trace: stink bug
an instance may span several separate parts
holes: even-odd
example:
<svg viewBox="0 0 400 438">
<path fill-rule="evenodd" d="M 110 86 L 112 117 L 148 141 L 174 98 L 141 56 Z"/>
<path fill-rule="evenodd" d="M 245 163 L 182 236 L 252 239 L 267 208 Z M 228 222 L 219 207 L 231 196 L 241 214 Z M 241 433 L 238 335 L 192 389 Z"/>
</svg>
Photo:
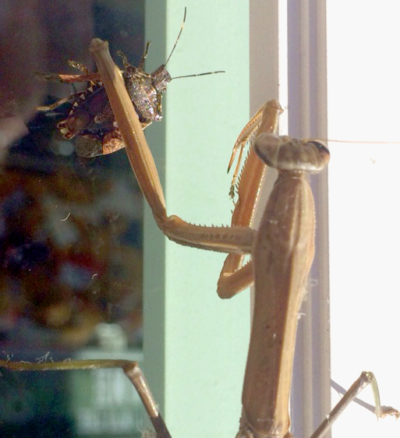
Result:
<svg viewBox="0 0 400 438">
<path fill-rule="evenodd" d="M 61 133 L 67 140 L 76 137 L 76 150 L 79 156 L 90 157 L 112 153 L 124 147 L 121 135 L 117 126 L 104 88 L 97 73 L 90 73 L 84 66 L 71 61 L 69 64 L 84 71 L 85 75 L 38 74 L 40 79 L 69 83 L 88 81 L 89 85 L 87 89 L 73 94 L 66 98 L 60 100 L 49 106 L 36 108 L 41 111 L 47 111 L 52 110 L 66 102 L 72 101 L 72 106 L 67 117 L 56 125 Z M 146 49 L 137 68 L 128 63 L 127 58 L 121 52 L 117 52 L 122 58 L 124 66 L 123 77 L 129 94 L 144 129 L 154 121 L 162 120 L 162 105 L 161 98 L 171 78 L 164 65 L 161 66 L 151 74 L 146 73 L 143 68 L 144 62 L 148 51 L 149 43 L 147 43 Z"/>
<path fill-rule="evenodd" d="M 88 82 L 88 88 L 84 91 L 75 93 L 48 106 L 38 107 L 39 112 L 52 110 L 69 101 L 73 103 L 67 117 L 56 125 L 64 138 L 69 139 L 76 137 L 75 145 L 77 154 L 84 157 L 92 157 L 112 153 L 124 147 L 122 137 L 114 118 L 110 104 L 98 73 L 91 73 L 85 66 L 69 60 L 70 65 L 82 71 L 84 75 L 45 74 L 37 73 L 39 79 L 65 83 Z M 123 52 L 117 52 L 122 59 L 124 69 L 122 73 L 126 87 L 144 130 L 149 125 L 154 121 L 160 121 L 162 117 L 162 95 L 166 90 L 168 84 L 172 79 L 167 70 L 166 66 L 174 51 L 183 29 L 186 17 L 186 8 L 181 28 L 172 50 L 166 62 L 150 74 L 144 71 L 144 62 L 148 53 L 149 46 L 148 42 L 138 67 L 131 66 Z M 211 72 L 189 76 L 198 76 L 221 72 Z"/>
</svg>

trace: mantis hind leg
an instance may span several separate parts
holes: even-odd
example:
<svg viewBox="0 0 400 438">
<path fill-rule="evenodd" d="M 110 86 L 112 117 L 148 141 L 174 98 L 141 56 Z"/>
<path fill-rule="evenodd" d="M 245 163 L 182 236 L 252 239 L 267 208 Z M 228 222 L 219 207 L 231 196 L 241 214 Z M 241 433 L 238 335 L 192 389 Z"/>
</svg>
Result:
<svg viewBox="0 0 400 438">
<path fill-rule="evenodd" d="M 6 360 L 0 360 L 0 367 L 12 371 L 55 371 L 78 370 L 96 369 L 105 368 L 121 368 L 134 386 L 144 406 L 156 432 L 158 438 L 171 438 L 166 425 L 159 411 L 156 403 L 144 375 L 137 362 L 126 360 L 113 360 L 82 360 L 58 362 L 44 362 L 40 363 L 20 362 L 14 362 Z"/>
<path fill-rule="evenodd" d="M 400 418 L 400 412 L 391 407 L 382 406 L 380 402 L 379 390 L 376 379 L 373 373 L 364 371 L 343 396 L 342 398 L 327 416 L 317 429 L 313 433 L 310 438 L 322 438 L 325 434 L 332 426 L 333 424 L 350 403 L 355 400 L 356 396 L 367 386 L 370 384 L 374 395 L 375 407 L 375 415 L 379 418 L 383 418 L 388 415 L 396 418 Z"/>
</svg>

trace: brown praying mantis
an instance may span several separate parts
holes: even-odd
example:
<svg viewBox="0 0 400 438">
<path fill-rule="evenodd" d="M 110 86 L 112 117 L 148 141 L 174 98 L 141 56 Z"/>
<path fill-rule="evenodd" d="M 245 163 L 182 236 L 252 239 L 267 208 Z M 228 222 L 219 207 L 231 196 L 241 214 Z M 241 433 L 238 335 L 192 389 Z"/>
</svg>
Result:
<svg viewBox="0 0 400 438">
<path fill-rule="evenodd" d="M 320 172 L 329 161 L 329 152 L 320 141 L 302 141 L 274 135 L 282 108 L 277 101 L 269 101 L 246 126 L 239 137 L 238 148 L 255 135 L 254 147 L 250 151 L 238 187 L 238 199 L 230 227 L 204 227 L 190 224 L 175 216 L 168 216 L 160 183 L 154 162 L 138 119 L 119 73 L 109 55 L 107 45 L 99 40 L 93 40 L 92 46 L 103 82 L 124 140 L 130 162 L 158 225 L 165 235 L 178 243 L 204 249 L 229 253 L 223 267 L 218 286 L 218 294 L 223 298 L 230 298 L 254 282 L 255 288 L 255 309 L 242 398 L 243 406 L 238 437 L 272 438 L 291 437 L 288 409 L 291 382 L 295 339 L 299 308 L 303 298 L 307 278 L 314 254 L 314 233 L 315 225 L 313 197 L 305 174 Z M 15 370 L 71 369 L 105 367 L 121 367 L 136 387 L 159 437 L 170 437 L 142 373 L 136 363 L 125 361 L 91 361 L 42 364 L 17 363 L 2 361 L 0 365 Z M 321 437 L 356 394 L 369 383 L 377 387 L 372 373 L 364 372 L 311 437 Z M 252 228 L 254 212 L 260 193 L 259 187 L 265 175 L 266 165 L 277 168 L 279 175 L 257 231 Z M 376 389 L 376 416 L 400 415 L 395 409 L 380 407 L 378 394 Z M 251 253 L 251 261 L 243 266 L 243 256 Z"/>
</svg>

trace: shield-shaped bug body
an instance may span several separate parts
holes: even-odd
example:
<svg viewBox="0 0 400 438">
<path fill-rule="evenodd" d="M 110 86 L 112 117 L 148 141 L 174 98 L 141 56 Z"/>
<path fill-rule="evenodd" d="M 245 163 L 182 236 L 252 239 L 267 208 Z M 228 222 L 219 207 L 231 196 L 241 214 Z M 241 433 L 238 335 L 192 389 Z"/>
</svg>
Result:
<svg viewBox="0 0 400 438">
<path fill-rule="evenodd" d="M 67 117 L 56 125 L 64 138 L 69 139 L 76 137 L 76 151 L 80 156 L 91 157 L 112 153 L 124 147 L 122 137 L 115 122 L 111 107 L 104 88 L 97 74 L 73 75 L 65 75 L 52 74 L 39 76 L 46 80 L 52 80 L 67 83 L 81 82 L 90 79 L 89 85 L 86 90 L 74 94 L 47 107 L 40 107 L 39 110 L 46 111 L 56 108 L 67 101 L 72 101 L 72 106 Z M 143 65 L 149 48 L 149 42 L 137 68 L 128 63 L 127 58 L 120 52 L 124 65 L 123 77 L 128 91 L 143 128 L 144 129 L 154 121 L 162 120 L 162 95 L 166 90 L 171 78 L 163 64 L 151 74 L 144 72 Z M 71 62 L 74 67 L 79 64 Z"/>
<path fill-rule="evenodd" d="M 64 103 L 71 101 L 72 107 L 67 117 L 56 125 L 61 133 L 66 139 L 76 138 L 75 145 L 77 154 L 84 157 L 92 157 L 112 153 L 124 147 L 122 137 L 114 118 L 110 104 L 98 73 L 90 73 L 87 68 L 77 62 L 69 61 L 70 65 L 82 71 L 84 75 L 46 74 L 36 74 L 41 79 L 65 83 L 90 82 L 87 89 L 60 100 L 49 106 L 36 108 L 41 111 L 47 111 L 52 110 Z M 126 87 L 139 118 L 143 129 L 150 125 L 153 121 L 160 121 L 162 117 L 162 96 L 172 78 L 166 70 L 166 66 L 174 51 L 183 29 L 186 17 L 186 7 L 182 25 L 172 50 L 166 62 L 150 74 L 144 71 L 144 62 L 148 53 L 149 46 L 148 42 L 138 67 L 131 66 L 123 52 L 117 52 L 122 59 L 124 68 L 122 72 Z M 217 73 L 223 73 L 222 70 L 179 77 L 187 77 L 202 76 Z"/>
</svg>

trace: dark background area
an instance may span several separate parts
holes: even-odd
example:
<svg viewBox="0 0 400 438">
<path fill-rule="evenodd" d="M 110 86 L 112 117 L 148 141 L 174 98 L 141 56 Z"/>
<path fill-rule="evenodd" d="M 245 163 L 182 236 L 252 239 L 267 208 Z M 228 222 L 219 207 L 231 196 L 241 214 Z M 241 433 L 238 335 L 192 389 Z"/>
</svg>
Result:
<svg viewBox="0 0 400 438">
<path fill-rule="evenodd" d="M 76 92 L 74 86 L 36 80 L 35 72 L 80 74 L 68 65 L 68 60 L 78 61 L 94 71 L 94 62 L 88 50 L 91 38 L 98 37 L 109 41 L 112 55 L 122 67 L 116 51 L 121 50 L 133 65 L 137 65 L 144 50 L 144 4 L 142 0 L 97 1 L 23 0 L 18 2 L 0 0 L 0 283 L 0 353 L 3 359 L 34 361 L 42 360 L 61 360 L 72 357 L 88 348 L 101 351 L 102 341 L 98 328 L 106 324 L 121 327 L 120 348 L 140 348 L 142 317 L 142 198 L 123 150 L 111 155 L 88 159 L 75 155 L 74 142 L 63 139 L 55 125 L 67 114 L 71 105 L 67 103 L 52 112 L 37 112 L 34 107 L 48 104 Z M 70 373 L 15 373 L 0 371 L 0 437 L 70 437 L 81 436 L 71 412 L 72 394 Z M 121 427 L 119 434 L 110 434 L 105 428 L 100 436 L 127 436 Z M 77 84 L 78 89 L 85 89 L 87 84 Z"/>
</svg>

